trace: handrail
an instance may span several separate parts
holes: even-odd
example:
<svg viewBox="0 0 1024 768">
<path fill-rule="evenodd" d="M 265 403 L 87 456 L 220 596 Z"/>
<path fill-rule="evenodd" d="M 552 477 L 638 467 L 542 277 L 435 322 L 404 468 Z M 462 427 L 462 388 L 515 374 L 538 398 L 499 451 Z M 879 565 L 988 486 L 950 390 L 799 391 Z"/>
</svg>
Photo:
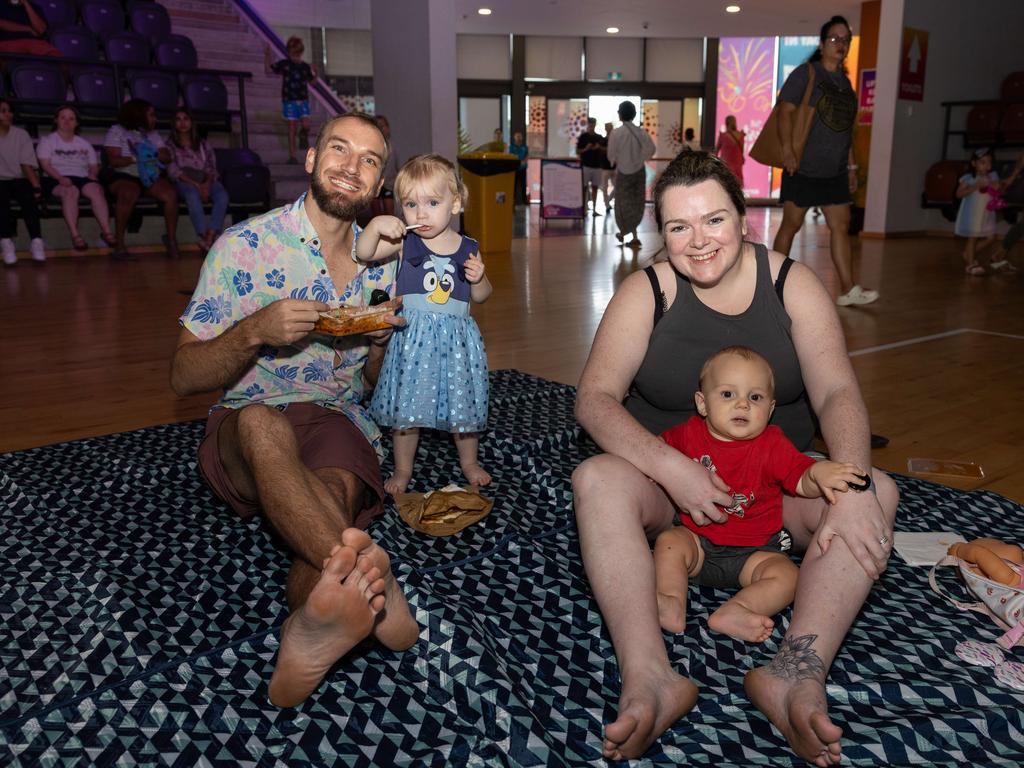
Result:
<svg viewBox="0 0 1024 768">
<path fill-rule="evenodd" d="M 232 0 L 232 4 L 255 26 L 257 30 L 279 55 L 287 57 L 287 50 L 285 44 L 277 34 L 249 4 L 246 0 Z M 310 89 L 316 94 L 323 105 L 335 115 L 344 114 L 348 111 L 329 87 L 325 83 L 322 76 L 318 75 L 309 85 Z"/>
</svg>

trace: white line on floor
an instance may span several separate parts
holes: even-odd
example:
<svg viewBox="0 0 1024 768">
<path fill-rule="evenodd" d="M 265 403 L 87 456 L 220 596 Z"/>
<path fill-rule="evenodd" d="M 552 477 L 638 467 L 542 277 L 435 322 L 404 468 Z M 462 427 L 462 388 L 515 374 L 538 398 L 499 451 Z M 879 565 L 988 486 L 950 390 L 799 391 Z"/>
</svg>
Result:
<svg viewBox="0 0 1024 768">
<path fill-rule="evenodd" d="M 962 328 L 942 333 L 929 335 L 852 351 L 848 356 L 855 357 L 873 353 L 955 336 L 965 333 L 976 333 L 1003 337 L 1024 340 L 1024 336 L 1012 334 L 966 328 Z"/>
</svg>

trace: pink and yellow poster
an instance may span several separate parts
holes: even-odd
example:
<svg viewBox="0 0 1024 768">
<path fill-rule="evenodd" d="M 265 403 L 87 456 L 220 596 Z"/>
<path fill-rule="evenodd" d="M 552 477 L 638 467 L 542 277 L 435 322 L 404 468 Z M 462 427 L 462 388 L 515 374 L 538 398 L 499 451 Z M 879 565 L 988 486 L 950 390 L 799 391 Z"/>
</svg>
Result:
<svg viewBox="0 0 1024 768">
<path fill-rule="evenodd" d="M 749 151 L 771 111 L 774 102 L 775 38 L 721 38 L 720 43 L 716 114 L 719 134 L 724 129 L 726 116 L 732 115 L 736 117 L 737 128 L 746 133 L 744 151 L 743 186 L 746 196 L 754 198 L 765 198 L 769 196 L 771 187 L 770 169 L 749 158 Z"/>
</svg>

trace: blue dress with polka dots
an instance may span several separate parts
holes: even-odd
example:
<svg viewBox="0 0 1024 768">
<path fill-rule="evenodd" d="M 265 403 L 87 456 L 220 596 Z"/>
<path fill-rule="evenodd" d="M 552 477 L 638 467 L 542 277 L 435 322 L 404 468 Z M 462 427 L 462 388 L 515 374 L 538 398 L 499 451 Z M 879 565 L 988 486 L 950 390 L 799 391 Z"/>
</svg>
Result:
<svg viewBox="0 0 1024 768">
<path fill-rule="evenodd" d="M 488 369 L 483 340 L 477 325 L 469 313 L 470 286 L 465 277 L 464 266 L 469 255 L 477 253 L 479 246 L 475 240 L 464 237 L 456 253 L 443 255 L 433 253 L 419 236 L 411 233 L 406 237 L 397 280 L 397 294 L 404 297 L 400 314 L 408 324 L 395 329 L 388 347 L 371 403 L 370 414 L 379 425 L 397 428 L 431 428 L 457 433 L 479 432 L 486 427 L 488 405 Z"/>
</svg>

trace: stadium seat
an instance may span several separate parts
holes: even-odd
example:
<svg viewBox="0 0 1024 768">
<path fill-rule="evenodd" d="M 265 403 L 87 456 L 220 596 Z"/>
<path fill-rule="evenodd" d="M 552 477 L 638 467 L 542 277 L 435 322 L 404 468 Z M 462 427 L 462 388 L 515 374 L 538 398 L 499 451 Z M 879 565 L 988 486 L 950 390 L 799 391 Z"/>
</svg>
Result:
<svg viewBox="0 0 1024 768">
<path fill-rule="evenodd" d="M 47 61 L 9 61 L 11 89 L 17 104 L 15 108 L 20 119 L 28 123 L 42 122 L 52 119 L 55 109 L 67 100 L 67 87 L 60 65 Z"/>
<path fill-rule="evenodd" d="M 112 35 L 106 40 L 106 56 L 108 62 L 125 65 L 148 66 L 151 61 L 151 53 L 150 46 L 146 38 L 134 32 L 123 31 Z"/>
<path fill-rule="evenodd" d="M 116 119 L 119 103 L 117 84 L 113 72 L 109 67 L 83 68 L 72 74 L 71 82 L 76 98 L 76 105 L 83 118 L 106 119 Z"/>
<path fill-rule="evenodd" d="M 926 173 L 922 201 L 922 208 L 939 208 L 946 219 L 952 222 L 955 218 L 959 203 L 955 194 L 959 179 L 966 171 L 968 166 L 965 162 L 954 160 L 945 160 L 933 164 Z"/>
<path fill-rule="evenodd" d="M 232 206 L 255 206 L 263 210 L 269 208 L 271 190 L 270 171 L 261 161 L 257 154 L 247 149 L 218 149 L 214 150 L 217 158 L 218 173 L 227 192 Z"/>
<path fill-rule="evenodd" d="M 228 100 L 227 91 L 220 79 L 215 76 L 207 75 L 205 76 L 188 76 L 182 84 L 185 105 L 201 120 L 204 114 L 222 120 L 228 111 Z"/>
<path fill-rule="evenodd" d="M 168 36 L 155 47 L 155 62 L 161 66 L 179 69 L 195 69 L 198 65 L 198 59 L 196 51 L 191 39 L 185 36 L 172 34 Z"/>
<path fill-rule="evenodd" d="M 1001 89 L 1001 100 L 1005 103 L 1024 103 L 1024 71 L 1011 72 L 1004 80 Z"/>
<path fill-rule="evenodd" d="M 964 142 L 966 147 L 976 147 L 994 144 L 998 141 L 1001 107 L 997 102 L 987 104 L 978 104 L 972 107 L 968 114 Z"/>
<path fill-rule="evenodd" d="M 125 31 L 125 19 L 123 9 L 118 0 L 82 0 L 81 8 L 82 24 L 101 40 L 105 40 L 112 35 Z"/>
<path fill-rule="evenodd" d="M 1000 132 L 1003 142 L 1015 144 L 1024 144 L 1024 99 L 1021 102 L 1008 104 L 1004 109 L 1002 119 L 1000 126 Z"/>
<path fill-rule="evenodd" d="M 170 18 L 165 8 L 157 3 L 142 3 L 133 5 L 129 13 L 130 28 L 148 39 L 151 45 L 155 45 L 171 33 Z"/>
<path fill-rule="evenodd" d="M 72 0 L 35 0 L 34 4 L 46 22 L 48 30 L 51 33 L 60 28 L 74 25 L 76 18 L 76 10 Z"/>
<path fill-rule="evenodd" d="M 129 74 L 129 88 L 133 98 L 141 98 L 151 103 L 161 116 L 169 116 L 178 107 L 178 87 L 176 78 L 169 73 L 158 71 L 136 71 Z"/>
<path fill-rule="evenodd" d="M 93 35 L 86 27 L 66 27 L 61 29 L 56 29 L 50 33 L 50 41 L 65 57 L 93 61 L 99 61 L 100 53 L 97 43 Z"/>
</svg>

